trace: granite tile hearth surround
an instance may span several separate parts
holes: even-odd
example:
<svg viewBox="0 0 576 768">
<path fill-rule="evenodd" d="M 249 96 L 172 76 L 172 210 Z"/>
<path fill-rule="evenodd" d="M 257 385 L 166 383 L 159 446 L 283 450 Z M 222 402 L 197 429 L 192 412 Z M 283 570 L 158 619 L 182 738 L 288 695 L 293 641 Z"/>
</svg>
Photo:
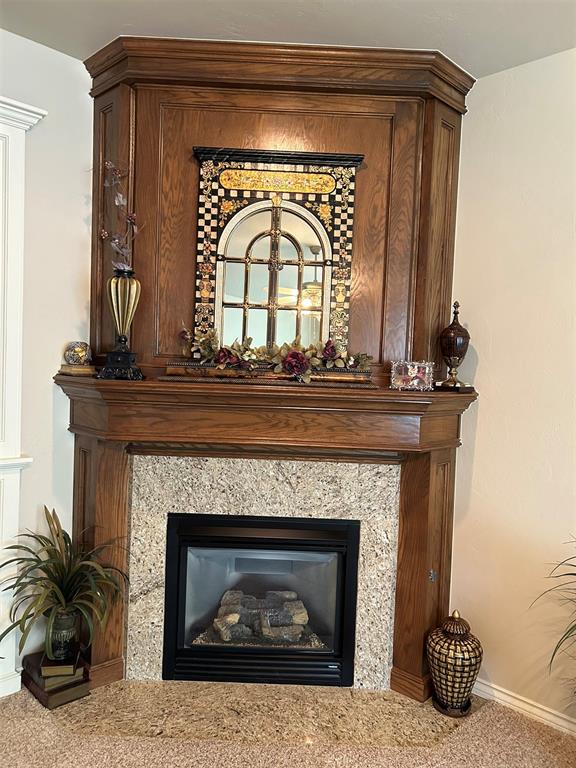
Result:
<svg viewBox="0 0 576 768">
<path fill-rule="evenodd" d="M 400 469 L 399 465 L 250 459 L 145 456 L 136 455 L 133 466 L 130 547 L 130 587 L 128 621 L 127 678 L 140 680 L 160 679 L 162 660 L 165 558 L 167 516 L 168 512 L 300 517 L 361 520 L 355 671 L 355 688 L 388 689 L 391 669 L 399 504 Z"/>
</svg>

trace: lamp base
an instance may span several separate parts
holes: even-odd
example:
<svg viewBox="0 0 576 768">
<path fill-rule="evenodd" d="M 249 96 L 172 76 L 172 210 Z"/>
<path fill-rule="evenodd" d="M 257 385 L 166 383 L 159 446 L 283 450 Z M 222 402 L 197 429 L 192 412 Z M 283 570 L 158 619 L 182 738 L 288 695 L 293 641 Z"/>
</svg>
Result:
<svg viewBox="0 0 576 768">
<path fill-rule="evenodd" d="M 135 365 L 136 355 L 128 350 L 125 349 L 121 350 L 115 350 L 107 353 L 106 364 L 97 374 L 97 378 L 111 380 L 127 380 L 140 381 L 144 379 L 142 371 Z"/>
</svg>

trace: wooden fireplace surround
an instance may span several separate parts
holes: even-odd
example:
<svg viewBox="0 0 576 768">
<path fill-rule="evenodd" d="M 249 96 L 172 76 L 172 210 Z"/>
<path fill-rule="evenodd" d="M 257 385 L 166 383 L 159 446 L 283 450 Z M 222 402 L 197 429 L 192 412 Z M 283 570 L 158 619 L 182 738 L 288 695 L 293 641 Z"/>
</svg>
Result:
<svg viewBox="0 0 576 768">
<path fill-rule="evenodd" d="M 390 359 L 440 360 L 436 338 L 450 315 L 455 213 L 460 124 L 472 78 L 439 53 L 120 37 L 85 62 L 94 80 L 94 198 L 91 300 L 91 342 L 97 364 L 102 364 L 114 337 L 104 291 L 112 261 L 98 234 L 103 227 L 113 230 L 115 212 L 101 193 L 105 159 L 126 170 L 130 205 L 144 225 L 135 243 L 133 262 L 143 290 L 130 341 L 147 378 L 144 382 L 103 381 L 59 375 L 54 379 L 71 400 L 70 430 L 75 434 L 74 536 L 95 544 L 113 537 L 128 538 L 132 454 L 191 455 L 401 463 L 400 520 L 392 681 L 392 688 L 422 701 L 432 690 L 423 650 L 426 634 L 448 612 L 456 447 L 460 444 L 460 416 L 477 394 L 399 392 L 388 389 Z M 195 242 L 198 166 L 191 159 L 193 145 L 301 151 L 359 153 L 366 159 L 358 171 L 350 316 L 350 347 L 373 355 L 376 388 L 168 381 L 161 378 L 167 362 L 182 355 L 178 334 L 182 321 L 191 324 L 194 311 Z M 127 604 L 118 603 L 105 632 L 97 632 L 91 651 L 91 676 L 95 686 L 124 677 Z M 128 569 L 127 549 L 116 550 L 115 564 Z"/>
</svg>

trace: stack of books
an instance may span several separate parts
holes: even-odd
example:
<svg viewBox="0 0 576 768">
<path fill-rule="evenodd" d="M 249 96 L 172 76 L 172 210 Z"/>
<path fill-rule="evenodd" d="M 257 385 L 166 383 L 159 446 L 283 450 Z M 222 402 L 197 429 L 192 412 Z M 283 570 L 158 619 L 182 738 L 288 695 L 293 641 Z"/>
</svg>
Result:
<svg viewBox="0 0 576 768">
<path fill-rule="evenodd" d="M 60 662 L 53 660 L 49 660 L 43 651 L 25 656 L 23 660 L 22 682 L 40 702 L 44 707 L 52 709 L 83 697 L 89 694 L 89 674 L 87 665 L 79 651 L 70 662 Z"/>
</svg>

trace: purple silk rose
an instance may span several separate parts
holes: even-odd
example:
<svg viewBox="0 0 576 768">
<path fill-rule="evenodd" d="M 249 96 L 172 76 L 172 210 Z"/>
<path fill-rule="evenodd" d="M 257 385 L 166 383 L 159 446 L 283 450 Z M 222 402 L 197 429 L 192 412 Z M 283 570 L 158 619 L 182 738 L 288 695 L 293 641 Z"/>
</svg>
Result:
<svg viewBox="0 0 576 768">
<path fill-rule="evenodd" d="M 305 354 L 296 350 L 292 350 L 285 357 L 282 364 L 284 371 L 290 375 L 299 376 L 303 375 L 309 369 L 309 361 Z"/>
<path fill-rule="evenodd" d="M 239 357 L 229 350 L 223 347 L 216 352 L 214 359 L 214 363 L 217 365 L 228 365 L 232 366 L 236 365 L 240 362 Z"/>
</svg>

